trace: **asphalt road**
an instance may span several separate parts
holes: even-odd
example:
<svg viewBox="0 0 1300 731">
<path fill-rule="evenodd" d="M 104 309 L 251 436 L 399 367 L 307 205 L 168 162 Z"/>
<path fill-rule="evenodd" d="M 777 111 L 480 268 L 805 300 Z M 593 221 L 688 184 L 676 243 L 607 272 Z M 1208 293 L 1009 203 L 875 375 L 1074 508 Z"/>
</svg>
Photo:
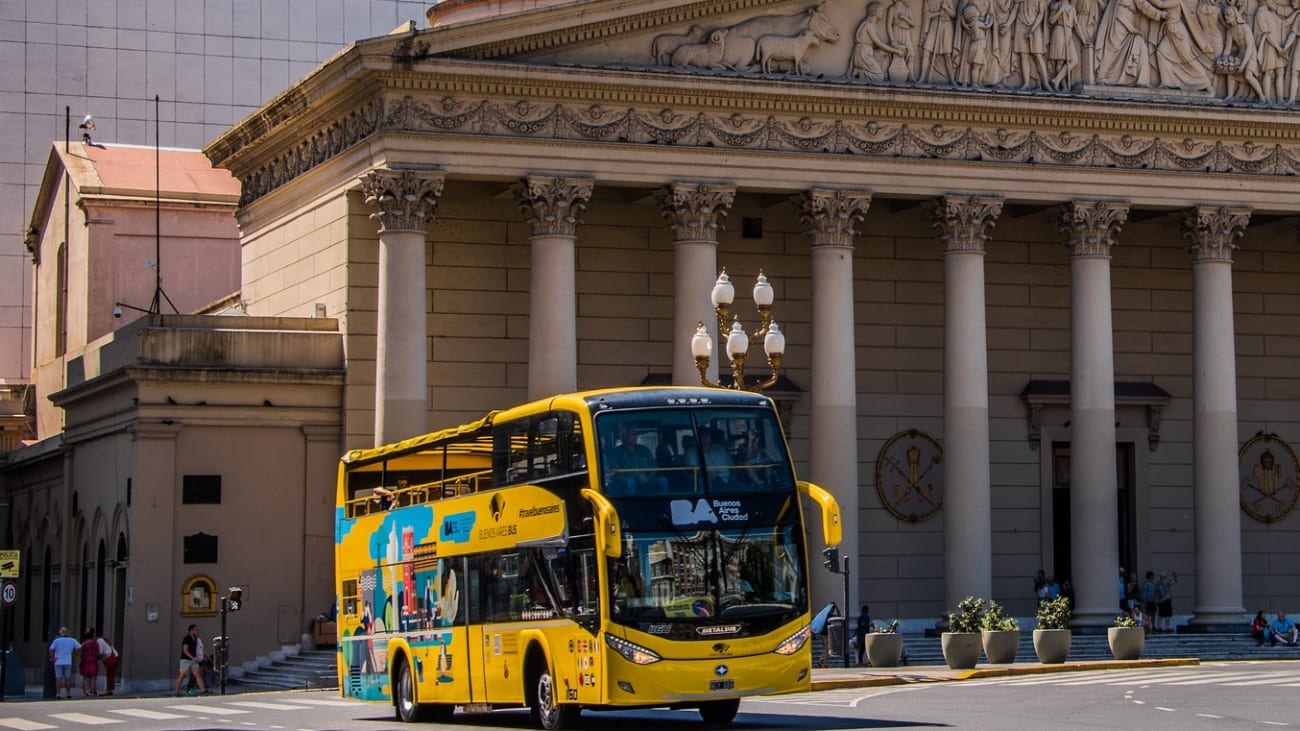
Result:
<svg viewBox="0 0 1300 731">
<path fill-rule="evenodd" d="M 765 731 L 918 728 L 1061 730 L 1070 729 L 1194 730 L 1300 728 L 1300 662 L 1235 662 L 1183 667 L 1118 669 L 939 682 L 921 682 L 886 687 L 837 689 L 797 695 L 746 700 L 732 729 Z M 457 716 L 455 725 L 407 727 L 393 721 L 390 706 L 345 701 L 328 692 L 286 692 L 191 698 L 106 698 L 0 704 L 0 730 L 41 731 L 48 729 L 106 728 L 127 731 L 335 731 L 341 729 L 532 729 L 526 711 Z M 627 731 L 664 731 L 702 728 L 697 713 L 686 711 L 583 713 L 581 728 Z"/>
</svg>

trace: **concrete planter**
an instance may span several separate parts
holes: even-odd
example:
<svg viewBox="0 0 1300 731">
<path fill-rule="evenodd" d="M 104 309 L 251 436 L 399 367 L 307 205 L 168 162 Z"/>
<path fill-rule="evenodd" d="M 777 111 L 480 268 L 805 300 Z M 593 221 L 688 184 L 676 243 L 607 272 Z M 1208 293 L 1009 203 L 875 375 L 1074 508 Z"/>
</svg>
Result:
<svg viewBox="0 0 1300 731">
<path fill-rule="evenodd" d="M 896 667 L 900 660 L 903 648 L 903 635 L 896 633 L 867 633 L 864 639 L 866 656 L 873 667 Z"/>
<path fill-rule="evenodd" d="M 1033 634 L 1033 641 L 1035 652 L 1040 663 L 1049 664 L 1056 664 L 1063 663 L 1068 655 L 1071 643 L 1072 631 L 1068 629 L 1034 629 Z"/>
<path fill-rule="evenodd" d="M 944 657 L 950 669 L 970 669 L 975 667 L 978 662 L 982 648 L 982 638 L 980 632 L 944 632 L 941 636 L 941 645 Z"/>
<path fill-rule="evenodd" d="M 985 631 L 981 633 L 984 654 L 990 664 L 1003 664 L 1014 663 L 1017 654 L 1020 641 L 1020 630 L 1004 630 L 1002 631 Z"/>
<path fill-rule="evenodd" d="M 1144 646 L 1145 630 L 1141 627 L 1109 627 L 1107 631 L 1108 643 L 1113 656 L 1117 660 L 1133 660 L 1139 657 Z"/>
</svg>

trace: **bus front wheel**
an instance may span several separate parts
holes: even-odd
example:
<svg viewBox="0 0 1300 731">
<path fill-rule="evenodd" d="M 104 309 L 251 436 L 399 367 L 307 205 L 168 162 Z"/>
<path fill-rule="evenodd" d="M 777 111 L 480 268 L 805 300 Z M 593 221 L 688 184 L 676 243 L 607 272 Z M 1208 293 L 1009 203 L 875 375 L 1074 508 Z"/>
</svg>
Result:
<svg viewBox="0 0 1300 731">
<path fill-rule="evenodd" d="M 737 715 L 740 699 L 729 699 L 727 700 L 711 701 L 701 705 L 699 709 L 700 716 L 705 723 L 712 724 L 729 724 Z"/>
<path fill-rule="evenodd" d="M 548 731 L 561 731 L 575 726 L 580 713 L 580 707 L 575 704 L 560 704 L 556 695 L 561 692 L 558 688 L 553 673 L 543 664 L 539 664 L 531 706 L 532 714 L 542 728 Z"/>
</svg>

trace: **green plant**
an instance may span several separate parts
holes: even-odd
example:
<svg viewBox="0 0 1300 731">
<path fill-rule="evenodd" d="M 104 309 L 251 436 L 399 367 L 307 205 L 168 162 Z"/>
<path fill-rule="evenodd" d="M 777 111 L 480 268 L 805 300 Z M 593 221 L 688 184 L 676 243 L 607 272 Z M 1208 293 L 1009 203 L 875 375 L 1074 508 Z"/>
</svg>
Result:
<svg viewBox="0 0 1300 731">
<path fill-rule="evenodd" d="M 982 616 L 981 629 L 985 631 L 1010 631 L 1019 629 L 1019 624 L 1015 617 L 1007 615 L 1004 607 L 990 599 L 986 613 Z"/>
<path fill-rule="evenodd" d="M 1059 596 L 1058 598 L 1040 603 L 1037 610 L 1037 629 L 1068 629 L 1072 616 L 1072 612 L 1069 598 L 1065 596 Z"/>
<path fill-rule="evenodd" d="M 950 632 L 979 632 L 985 610 L 985 600 L 970 595 L 958 603 L 957 612 L 949 614 Z"/>
<path fill-rule="evenodd" d="M 1117 615 L 1114 620 L 1113 626 L 1124 628 L 1135 628 L 1140 626 L 1137 620 L 1130 616 L 1126 615 Z"/>
<path fill-rule="evenodd" d="M 899 622 L 898 618 L 886 623 L 876 624 L 872 631 L 873 633 L 888 634 L 895 634 L 898 632 Z"/>
</svg>

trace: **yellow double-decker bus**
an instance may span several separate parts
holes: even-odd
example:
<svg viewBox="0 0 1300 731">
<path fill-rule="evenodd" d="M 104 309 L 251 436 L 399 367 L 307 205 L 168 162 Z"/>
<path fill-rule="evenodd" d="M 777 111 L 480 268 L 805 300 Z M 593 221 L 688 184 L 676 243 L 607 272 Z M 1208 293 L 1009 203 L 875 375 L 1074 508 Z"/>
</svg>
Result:
<svg viewBox="0 0 1300 731">
<path fill-rule="evenodd" d="M 796 479 L 774 405 L 762 394 L 703 388 L 637 388 L 572 393 L 492 413 L 479 421 L 386 446 L 348 452 L 339 470 L 336 536 L 340 685 L 343 696 L 393 702 L 399 720 L 448 720 L 456 706 L 471 712 L 525 706 L 544 729 L 572 727 L 582 709 L 696 708 L 709 723 L 731 722 L 744 696 L 808 690 L 811 672 L 807 532 L 800 496 L 808 496 L 821 513 L 824 543 L 835 546 L 841 537 L 838 506 L 826 490 Z"/>
</svg>

